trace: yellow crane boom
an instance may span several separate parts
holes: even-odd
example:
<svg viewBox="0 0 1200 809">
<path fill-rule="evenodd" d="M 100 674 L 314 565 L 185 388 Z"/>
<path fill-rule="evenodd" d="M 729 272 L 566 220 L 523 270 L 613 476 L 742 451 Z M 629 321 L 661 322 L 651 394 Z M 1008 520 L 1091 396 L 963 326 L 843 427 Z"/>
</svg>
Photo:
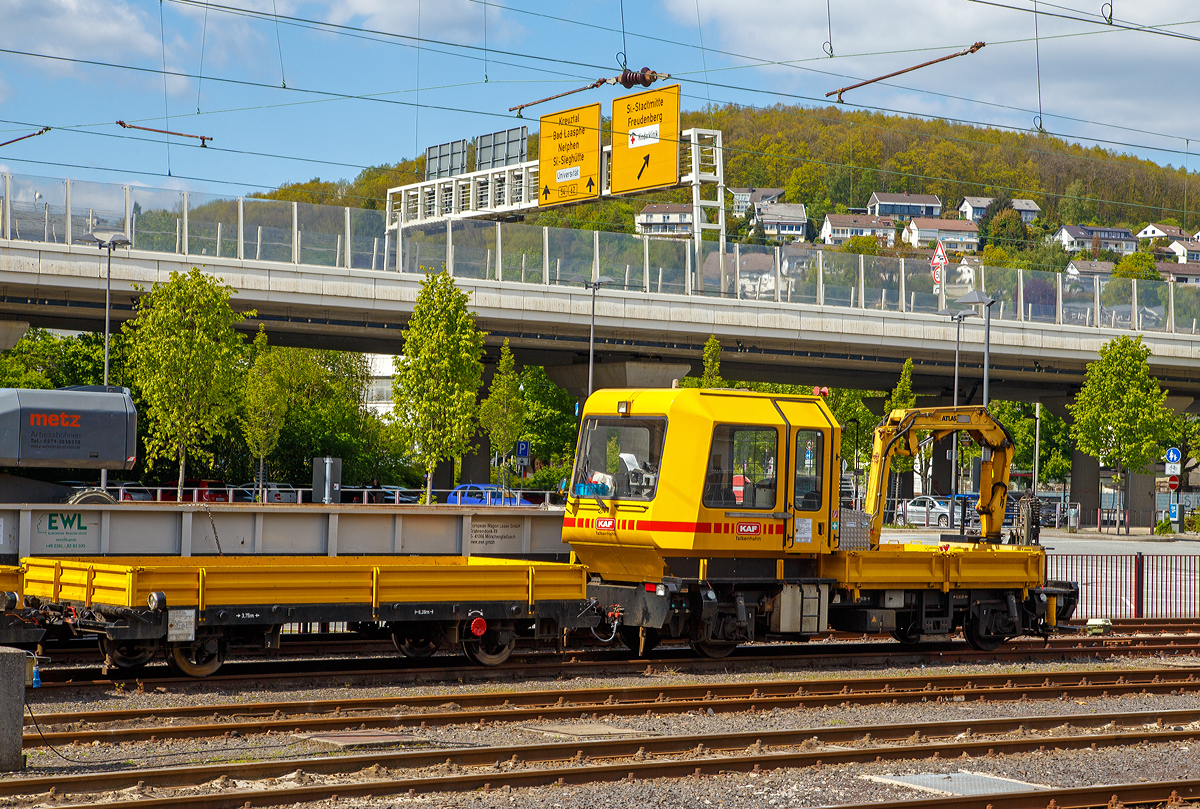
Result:
<svg viewBox="0 0 1200 809">
<path fill-rule="evenodd" d="M 875 428 L 865 507 L 871 517 L 870 538 L 873 549 L 879 546 L 888 476 L 893 456 L 915 456 L 919 448 L 919 431 L 928 431 L 936 442 L 956 432 L 966 432 L 983 450 L 979 487 L 980 495 L 975 509 L 981 520 L 982 541 L 996 543 L 1003 541 L 1001 534 L 1007 500 L 1011 462 L 1015 451 L 1015 444 L 1009 431 L 982 406 L 894 409 Z"/>
</svg>

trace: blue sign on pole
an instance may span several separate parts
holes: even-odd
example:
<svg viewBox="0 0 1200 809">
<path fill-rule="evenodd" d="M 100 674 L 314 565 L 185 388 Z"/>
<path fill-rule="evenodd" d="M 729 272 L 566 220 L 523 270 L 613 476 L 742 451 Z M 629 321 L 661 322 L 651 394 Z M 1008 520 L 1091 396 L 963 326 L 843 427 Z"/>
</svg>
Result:
<svg viewBox="0 0 1200 809">
<path fill-rule="evenodd" d="M 1171 522 L 1178 522 L 1179 517 L 1178 516 L 1179 505 L 1176 503 L 1171 503 L 1169 506 L 1170 515 L 1169 518 Z"/>
<path fill-rule="evenodd" d="M 529 457 L 530 451 L 530 441 L 518 441 L 516 444 L 516 457 Z"/>
<path fill-rule="evenodd" d="M 1165 459 L 1167 463 L 1179 463 L 1181 459 L 1181 453 L 1179 449 L 1174 447 L 1172 447 L 1167 450 Z"/>
</svg>

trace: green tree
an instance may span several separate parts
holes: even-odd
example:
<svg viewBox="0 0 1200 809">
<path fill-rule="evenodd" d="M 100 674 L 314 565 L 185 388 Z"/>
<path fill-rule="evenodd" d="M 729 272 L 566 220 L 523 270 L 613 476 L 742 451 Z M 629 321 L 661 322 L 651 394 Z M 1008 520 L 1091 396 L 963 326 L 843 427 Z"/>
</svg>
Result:
<svg viewBox="0 0 1200 809">
<path fill-rule="evenodd" d="M 480 405 L 479 416 L 480 425 L 489 436 L 493 450 L 502 456 L 502 476 L 507 472 L 506 460 L 524 430 L 526 417 L 526 406 L 519 376 L 515 370 L 515 362 L 506 337 L 502 345 L 499 365 L 491 383 L 486 400 Z M 506 477 L 502 477 L 501 485 L 507 485 Z"/>
<path fill-rule="evenodd" d="M 265 480 L 265 458 L 276 448 L 287 410 L 287 391 L 281 383 L 276 354 L 267 344 L 265 332 L 260 330 L 253 344 L 254 361 L 247 373 L 243 393 L 243 405 L 239 420 L 247 447 L 258 462 L 259 502 L 262 500 L 262 484 Z"/>
<path fill-rule="evenodd" d="M 885 402 L 885 414 L 890 414 L 893 410 L 914 408 L 916 403 L 916 398 L 912 388 L 912 360 L 910 358 L 905 360 L 900 377 L 890 395 Z M 892 466 L 895 471 L 904 472 L 913 471 L 913 461 L 912 457 L 894 456 Z"/>
<path fill-rule="evenodd" d="M 526 429 L 521 439 L 530 441 L 531 456 L 543 462 L 552 464 L 561 457 L 569 460 L 573 455 L 577 432 L 576 420 L 574 414 L 575 400 L 569 392 L 557 386 L 541 366 L 527 366 L 521 373 L 522 387 L 525 395 L 526 411 Z"/>
<path fill-rule="evenodd" d="M 1161 276 L 1157 269 L 1153 255 L 1149 253 L 1135 252 L 1124 256 L 1117 262 L 1113 269 L 1113 277 L 1161 281 Z"/>
<path fill-rule="evenodd" d="M 1119 336 L 1107 342 L 1100 350 L 1098 360 L 1087 365 L 1085 384 L 1073 402 L 1067 406 L 1074 419 L 1069 432 L 1078 449 L 1116 470 L 1117 480 L 1124 482 L 1123 471 L 1142 472 L 1159 457 L 1174 420 L 1172 413 L 1165 407 L 1166 392 L 1150 374 L 1147 359 L 1152 351 L 1142 343 L 1142 337 Z"/>
<path fill-rule="evenodd" d="M 1039 454 L 1039 483 L 1049 481 L 1065 482 L 1066 476 L 1070 473 L 1072 448 L 1067 421 L 1051 413 L 1044 406 L 1041 411 L 1041 423 Z M 1014 439 L 1015 449 L 1013 464 L 1015 468 L 1032 470 L 1036 431 L 1036 406 L 1030 403 L 996 400 L 988 406 L 993 415 L 1008 428 Z"/>
<path fill-rule="evenodd" d="M 1095 200 L 1087 194 L 1086 186 L 1083 181 L 1078 179 L 1071 182 L 1066 188 L 1058 203 L 1058 212 L 1062 223 L 1076 225 L 1087 224 L 1095 219 L 1097 212 L 1097 205 Z"/>
<path fill-rule="evenodd" d="M 438 463 L 447 459 L 461 457 L 469 451 L 475 430 L 478 391 L 481 385 L 484 334 L 476 327 L 474 315 L 467 309 L 469 294 L 457 289 L 451 276 L 444 273 L 426 274 L 404 337 L 404 356 L 397 359 L 397 369 L 393 381 L 393 406 L 395 419 L 425 474 L 427 504 L 432 502 L 432 475 Z"/>
<path fill-rule="evenodd" d="M 1011 250 L 1019 250 L 1026 244 L 1028 237 L 1027 229 L 1018 212 L 1010 208 L 996 214 L 991 220 L 988 226 L 987 241 L 989 245 L 1001 245 Z"/>
<path fill-rule="evenodd" d="M 978 228 L 981 245 L 993 244 L 991 237 L 991 223 L 996 216 L 1005 211 L 1011 210 L 1012 200 L 1008 194 L 1004 193 L 992 198 L 991 202 L 987 205 L 976 223 Z M 1008 246 L 1001 241 L 1000 246 Z"/>
<path fill-rule="evenodd" d="M 719 388 L 726 387 L 725 381 L 720 377 L 721 343 L 714 335 L 710 335 L 704 347 L 703 354 L 703 372 L 700 382 L 700 388 Z"/>
<path fill-rule="evenodd" d="M 840 252 L 876 256 L 881 254 L 880 241 L 873 236 L 850 236 L 839 248 Z"/>
<path fill-rule="evenodd" d="M 136 316 L 122 327 L 130 342 L 128 356 L 131 378 L 145 404 L 145 416 L 148 426 L 145 445 L 148 466 L 158 457 L 178 460 L 177 496 L 181 499 L 188 455 L 212 462 L 212 453 L 205 447 L 210 440 L 225 436 L 239 404 L 239 390 L 244 374 L 245 343 L 235 330 L 236 325 L 256 312 L 234 313 L 229 298 L 236 290 L 193 267 L 188 273 L 172 272 L 168 283 L 156 285 L 136 302 Z"/>
</svg>

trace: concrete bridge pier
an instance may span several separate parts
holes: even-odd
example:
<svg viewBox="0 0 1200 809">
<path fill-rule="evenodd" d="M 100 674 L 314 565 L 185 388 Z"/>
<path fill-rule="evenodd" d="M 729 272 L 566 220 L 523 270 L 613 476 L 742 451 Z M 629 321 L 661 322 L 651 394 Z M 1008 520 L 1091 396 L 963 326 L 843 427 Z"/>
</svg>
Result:
<svg viewBox="0 0 1200 809">
<path fill-rule="evenodd" d="M 692 364 L 654 361 L 636 361 L 598 362 L 594 363 L 593 378 L 593 390 L 609 388 L 670 388 L 674 380 L 681 379 L 691 371 Z M 570 365 L 545 365 L 546 373 L 554 382 L 581 400 L 586 399 L 588 386 L 588 366 L 586 362 Z"/>
</svg>

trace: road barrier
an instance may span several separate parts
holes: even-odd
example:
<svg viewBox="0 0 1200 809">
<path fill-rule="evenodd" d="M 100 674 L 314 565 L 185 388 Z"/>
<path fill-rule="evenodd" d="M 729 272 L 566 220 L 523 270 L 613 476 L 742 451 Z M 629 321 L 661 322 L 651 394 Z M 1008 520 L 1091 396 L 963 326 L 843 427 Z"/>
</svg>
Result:
<svg viewBox="0 0 1200 809">
<path fill-rule="evenodd" d="M 1200 555 L 1149 555 L 1141 553 L 1118 555 L 1096 554 L 1062 554 L 1048 553 L 1047 558 L 1047 579 L 1077 581 L 1080 590 L 1079 603 L 1074 617 L 1079 619 L 1098 618 L 1200 618 Z"/>
</svg>

